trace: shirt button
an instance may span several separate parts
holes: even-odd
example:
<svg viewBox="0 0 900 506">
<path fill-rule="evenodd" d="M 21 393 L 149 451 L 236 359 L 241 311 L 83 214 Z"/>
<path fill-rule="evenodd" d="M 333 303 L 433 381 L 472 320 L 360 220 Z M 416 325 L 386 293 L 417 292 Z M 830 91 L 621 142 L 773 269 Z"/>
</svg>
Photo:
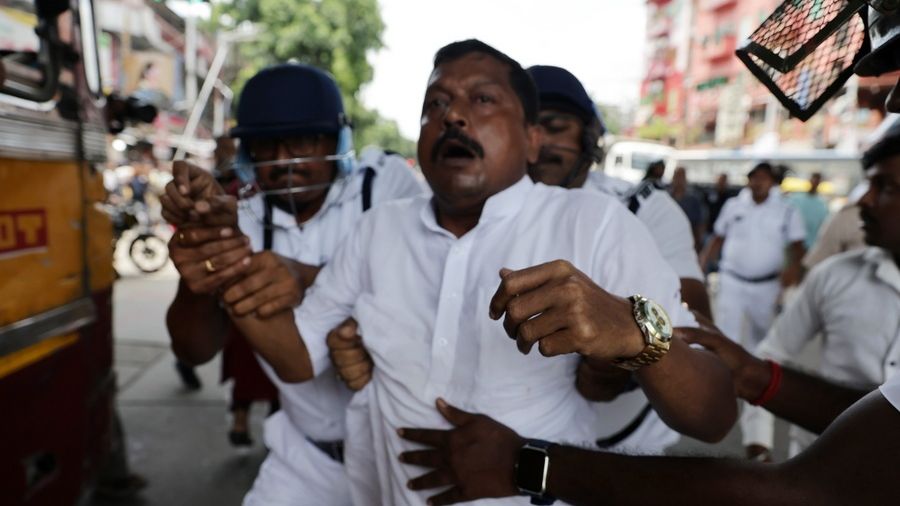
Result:
<svg viewBox="0 0 900 506">
<path fill-rule="evenodd" d="M 888 364 L 892 367 L 896 367 L 897 363 L 896 361 L 892 361 Z"/>
<path fill-rule="evenodd" d="M 442 346 L 447 346 L 448 344 L 448 343 L 447 339 L 443 338 L 442 338 L 440 339 L 439 340 L 439 345 Z"/>
</svg>

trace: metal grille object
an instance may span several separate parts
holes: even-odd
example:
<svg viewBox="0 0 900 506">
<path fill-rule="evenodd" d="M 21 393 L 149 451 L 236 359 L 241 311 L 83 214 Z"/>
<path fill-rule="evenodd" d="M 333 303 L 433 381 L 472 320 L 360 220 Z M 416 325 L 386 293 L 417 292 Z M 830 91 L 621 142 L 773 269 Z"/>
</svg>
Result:
<svg viewBox="0 0 900 506">
<path fill-rule="evenodd" d="M 785 0 L 736 52 L 739 58 L 794 116 L 803 121 L 809 119 L 830 98 L 838 91 L 852 74 L 856 64 L 869 50 L 865 23 L 859 12 L 867 3 L 863 0 Z"/>
</svg>

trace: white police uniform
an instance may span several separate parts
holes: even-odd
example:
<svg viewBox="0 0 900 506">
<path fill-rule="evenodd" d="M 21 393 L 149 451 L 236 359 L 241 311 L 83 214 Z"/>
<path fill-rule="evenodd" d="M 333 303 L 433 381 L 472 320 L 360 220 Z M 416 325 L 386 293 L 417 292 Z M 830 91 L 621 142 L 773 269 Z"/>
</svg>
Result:
<svg viewBox="0 0 900 506">
<path fill-rule="evenodd" d="M 717 304 L 716 323 L 725 334 L 750 349 L 754 349 L 767 333 L 775 316 L 777 300 L 781 290 L 779 277 L 785 262 L 785 250 L 789 244 L 805 239 L 805 229 L 801 216 L 776 188 L 772 188 L 767 199 L 759 205 L 754 201 L 750 189 L 745 187 L 736 197 L 726 202 L 714 226 L 715 235 L 724 238 L 720 271 L 720 283 Z M 750 331 L 743 332 L 746 322 Z"/>
<path fill-rule="evenodd" d="M 900 270 L 891 255 L 881 248 L 871 247 L 865 249 L 836 255 L 811 270 L 801 286 L 797 295 L 778 318 L 756 351 L 757 356 L 787 363 L 794 361 L 811 341 L 821 338 L 822 352 L 817 371 L 824 378 L 845 384 L 866 388 L 883 383 L 900 372 Z M 741 423 L 744 446 L 753 444 L 773 448 L 773 415 L 759 407 L 748 407 L 742 415 Z M 800 453 L 815 439 L 814 435 L 795 426 L 790 431 L 790 457 Z"/>
<path fill-rule="evenodd" d="M 596 190 L 616 197 L 631 210 L 650 232 L 663 257 L 675 271 L 679 278 L 688 279 L 704 280 L 694 245 L 693 234 L 689 220 L 681 208 L 668 193 L 649 180 L 635 185 L 621 179 L 610 176 L 602 171 L 590 171 L 583 187 Z"/>
<path fill-rule="evenodd" d="M 338 379 L 334 371 L 327 371 L 304 383 L 290 384 L 282 382 L 269 364 L 257 355 L 262 368 L 278 389 L 281 402 L 281 410 L 265 420 L 264 439 L 269 452 L 250 491 L 244 499 L 244 506 L 351 505 L 348 481 L 343 464 L 337 459 L 345 434 L 345 416 L 351 393 Z M 372 207 L 390 200 L 421 194 L 422 189 L 403 157 L 387 155 L 377 149 L 367 148 L 360 157 L 359 168 L 354 174 L 332 186 L 320 212 L 299 227 L 293 216 L 277 208 L 272 209 L 272 251 L 306 264 L 319 265 L 328 264 L 337 248 L 363 214 L 363 200 L 370 200 Z M 240 203 L 239 212 L 239 227 L 250 238 L 254 252 L 264 249 L 264 199 L 258 195 Z M 367 169 L 371 169 L 370 184 L 365 184 Z"/>
<path fill-rule="evenodd" d="M 637 185 L 608 175 L 602 171 L 590 171 L 583 187 L 599 191 L 617 198 L 646 226 L 664 258 L 680 278 L 704 280 L 695 249 L 690 222 L 680 207 L 669 194 L 650 181 L 644 181 Z M 680 437 L 679 433 L 668 427 L 651 407 L 643 391 L 634 384 L 634 389 L 619 396 L 614 401 L 594 404 L 599 414 L 598 441 L 607 451 L 646 454 L 661 454 L 665 448 L 677 442 Z"/>
</svg>

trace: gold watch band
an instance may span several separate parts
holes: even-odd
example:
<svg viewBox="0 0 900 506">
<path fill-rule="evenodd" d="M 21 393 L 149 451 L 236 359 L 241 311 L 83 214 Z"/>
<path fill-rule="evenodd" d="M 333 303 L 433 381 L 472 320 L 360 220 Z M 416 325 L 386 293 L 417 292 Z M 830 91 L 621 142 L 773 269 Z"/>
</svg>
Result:
<svg viewBox="0 0 900 506">
<path fill-rule="evenodd" d="M 628 358 L 622 358 L 614 360 L 613 364 L 619 367 L 630 371 L 634 371 L 657 362 L 669 351 L 670 345 L 670 339 L 662 336 L 651 328 L 648 324 L 647 318 L 643 315 L 642 307 L 650 301 L 641 295 L 635 295 L 629 298 L 632 304 L 633 316 L 637 325 L 640 329 L 646 343 L 644 349 L 636 356 Z"/>
<path fill-rule="evenodd" d="M 660 345 L 656 343 L 651 343 L 646 346 L 639 355 L 629 358 L 616 359 L 613 363 L 619 367 L 630 371 L 634 371 L 657 362 L 667 353 L 669 348 L 668 343 L 665 345 Z"/>
</svg>

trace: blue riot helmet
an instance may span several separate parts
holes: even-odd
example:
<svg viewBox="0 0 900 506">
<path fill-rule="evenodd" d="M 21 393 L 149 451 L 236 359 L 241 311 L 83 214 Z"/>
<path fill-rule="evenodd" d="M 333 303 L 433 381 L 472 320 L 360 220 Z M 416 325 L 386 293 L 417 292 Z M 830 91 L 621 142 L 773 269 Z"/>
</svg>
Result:
<svg viewBox="0 0 900 506">
<path fill-rule="evenodd" d="M 325 160 L 336 162 L 338 179 L 348 176 L 354 170 L 354 155 L 351 125 L 345 113 L 339 88 L 333 78 L 327 73 L 317 68 L 303 64 L 281 64 L 264 69 L 247 81 L 239 98 L 237 110 L 237 125 L 231 130 L 230 135 L 242 141 L 236 157 L 236 173 L 246 184 L 255 181 L 255 168 L 267 165 L 283 165 Z M 335 135 L 338 143 L 334 154 L 323 157 L 309 157 L 267 161 L 252 160 L 246 141 L 251 139 L 284 137 L 311 134 Z M 307 191 L 302 188 L 292 188 L 286 192 Z"/>
<path fill-rule="evenodd" d="M 575 76 L 565 69 L 554 66 L 536 65 L 527 69 L 537 88 L 541 109 L 552 108 L 572 114 L 583 122 L 582 150 L 577 161 L 560 185 L 567 188 L 584 167 L 602 161 L 604 150 L 601 140 L 606 131 L 601 114 L 581 83 Z"/>
</svg>

